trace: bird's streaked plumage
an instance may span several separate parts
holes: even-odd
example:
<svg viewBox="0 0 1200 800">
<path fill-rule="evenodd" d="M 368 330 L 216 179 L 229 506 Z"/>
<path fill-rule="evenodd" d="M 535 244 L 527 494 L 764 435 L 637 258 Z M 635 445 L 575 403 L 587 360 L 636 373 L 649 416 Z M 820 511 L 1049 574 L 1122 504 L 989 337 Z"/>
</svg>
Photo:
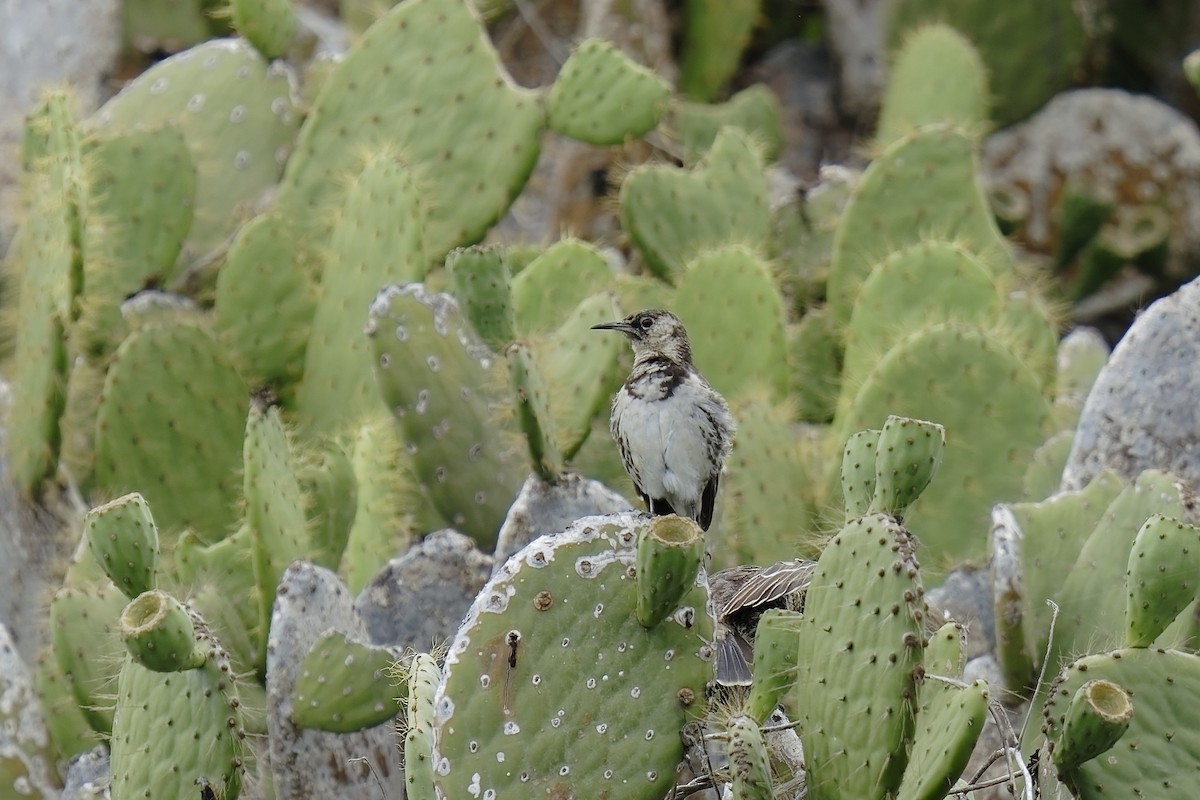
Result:
<svg viewBox="0 0 1200 800">
<path fill-rule="evenodd" d="M 660 515 L 675 513 L 695 519 L 705 531 L 711 525 L 721 470 L 731 449 L 735 425 L 725 400 L 707 382 L 693 364 L 689 340 L 682 322 L 672 313 L 658 308 L 636 313 L 621 321 L 594 326 L 598 329 L 619 330 L 629 338 L 635 354 L 633 369 L 613 400 L 610 430 L 620 449 L 624 465 L 651 514 Z"/>
</svg>

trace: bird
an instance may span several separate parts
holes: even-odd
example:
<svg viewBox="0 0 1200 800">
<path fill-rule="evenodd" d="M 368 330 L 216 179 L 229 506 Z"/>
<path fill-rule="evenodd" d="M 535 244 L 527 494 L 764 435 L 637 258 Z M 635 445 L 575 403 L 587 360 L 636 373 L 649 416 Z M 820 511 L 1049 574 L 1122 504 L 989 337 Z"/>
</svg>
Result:
<svg viewBox="0 0 1200 800">
<path fill-rule="evenodd" d="M 648 309 L 633 314 L 622 320 L 594 325 L 592 329 L 621 331 L 630 341 L 635 359 L 629 376 L 613 398 L 609 428 L 620 450 L 624 466 L 651 516 L 676 514 L 694 519 L 705 532 L 711 525 L 719 482 L 724 463 L 732 448 L 736 426 L 726 401 L 696 369 L 686 328 L 678 316 L 664 309 Z"/>
</svg>

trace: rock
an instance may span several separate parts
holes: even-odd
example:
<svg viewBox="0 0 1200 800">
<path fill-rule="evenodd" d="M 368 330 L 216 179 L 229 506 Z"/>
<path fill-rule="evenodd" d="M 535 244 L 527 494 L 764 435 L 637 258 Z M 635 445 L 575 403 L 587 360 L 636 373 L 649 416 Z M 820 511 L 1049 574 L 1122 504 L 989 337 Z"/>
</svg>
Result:
<svg viewBox="0 0 1200 800">
<path fill-rule="evenodd" d="M 1130 480 L 1148 468 L 1168 470 L 1195 487 L 1200 486 L 1200 405 L 1195 401 L 1200 392 L 1200 282 L 1195 280 L 1150 306 L 1135 321 L 1100 372 L 1083 407 L 1075 439 L 1062 477 L 1062 490 L 1081 490 L 1102 470 L 1109 467 Z"/>
<path fill-rule="evenodd" d="M 473 600 L 490 576 L 492 569 L 492 558 L 478 550 L 472 539 L 456 531 L 448 529 L 431 534 L 400 557 L 390 560 L 362 590 L 355 602 L 355 607 L 373 644 L 428 650 L 432 644 L 452 638 Z"/>
<path fill-rule="evenodd" d="M 52 776 L 49 735 L 41 713 L 40 704 L 29 672 L 17 651 L 7 627 L 0 623 L 0 795 L 11 792 L 19 797 L 48 798 L 58 796 Z"/>
<path fill-rule="evenodd" d="M 65 785 L 60 800 L 92 800 L 109 797 L 110 765 L 108 748 L 102 746 L 97 746 L 91 750 L 80 754 L 72 758 L 67 768 Z"/>
<path fill-rule="evenodd" d="M 994 643 L 994 599 L 988 570 L 971 567 L 960 567 L 949 574 L 940 586 L 930 589 L 926 597 L 938 625 L 951 619 L 965 626 L 968 632 L 967 647 L 968 659 L 990 652 Z"/>
<path fill-rule="evenodd" d="M 510 509 L 500 530 L 494 556 L 494 569 L 498 570 L 508 559 L 539 536 L 560 532 L 581 517 L 630 511 L 632 507 L 626 499 L 599 482 L 570 473 L 554 485 L 547 484 L 534 475 L 530 475 Z"/>
<path fill-rule="evenodd" d="M 348 590 L 332 572 L 305 562 L 294 562 L 285 572 L 279 585 L 271 623 L 267 659 L 267 724 L 275 795 L 278 800 L 306 800 L 319 797 L 337 797 L 346 800 L 379 800 L 381 789 L 384 797 L 405 797 L 405 784 L 397 750 L 398 741 L 392 720 L 359 732 L 339 734 L 299 728 L 291 720 L 291 698 L 305 656 L 323 634 L 332 629 L 364 642 L 367 638 L 366 626 L 357 616 Z"/>
</svg>

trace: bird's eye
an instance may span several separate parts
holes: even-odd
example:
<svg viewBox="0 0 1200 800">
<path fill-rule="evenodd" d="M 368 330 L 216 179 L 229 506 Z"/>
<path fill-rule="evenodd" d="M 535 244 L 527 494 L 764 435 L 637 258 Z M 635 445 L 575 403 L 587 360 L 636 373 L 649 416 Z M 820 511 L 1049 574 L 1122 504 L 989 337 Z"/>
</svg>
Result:
<svg viewBox="0 0 1200 800">
<path fill-rule="evenodd" d="M 653 320 L 649 317 L 645 317 L 641 319 L 640 324 L 641 329 L 645 330 L 649 330 L 653 324 Z"/>
</svg>

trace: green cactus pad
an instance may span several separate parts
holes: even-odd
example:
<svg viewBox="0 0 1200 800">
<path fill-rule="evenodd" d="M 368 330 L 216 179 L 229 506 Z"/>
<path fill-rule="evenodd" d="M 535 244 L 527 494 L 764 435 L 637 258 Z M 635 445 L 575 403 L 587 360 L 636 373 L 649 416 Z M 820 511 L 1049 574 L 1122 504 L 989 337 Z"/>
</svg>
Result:
<svg viewBox="0 0 1200 800">
<path fill-rule="evenodd" d="M 327 441 L 316 450 L 298 453 L 297 477 L 306 501 L 307 518 L 311 519 L 309 561 L 331 570 L 336 570 L 340 562 L 356 517 L 358 498 L 358 485 L 350 455 L 339 441 Z"/>
<path fill-rule="evenodd" d="M 684 95 L 693 100 L 710 101 L 719 94 L 738 68 L 743 50 L 749 42 L 751 33 L 759 17 L 761 0 L 689 0 L 685 3 L 683 52 L 680 67 L 679 88 Z"/>
<path fill-rule="evenodd" d="M 1125 612 L 1126 638 L 1126 647 L 1148 647 L 1158 638 L 1179 613 L 1195 599 L 1200 591 L 1200 529 L 1155 513 L 1140 527 L 1130 552 L 1126 575 L 1127 597 Z"/>
<path fill-rule="evenodd" d="M 446 256 L 445 265 L 453 293 L 482 341 L 496 352 L 500 352 L 515 339 L 514 313 L 510 287 L 511 275 L 504 249 L 496 246 L 484 247 L 476 246 L 452 251 Z"/>
<path fill-rule="evenodd" d="M 990 507 L 1001 498 L 1019 496 L 1024 465 L 1047 434 L 1050 423 L 1050 408 L 1033 373 L 1001 344 L 979 330 L 939 324 L 914 334 L 893 348 L 876 367 L 857 394 L 848 414 L 835 422 L 835 431 L 862 430 L 891 414 L 936 421 L 945 427 L 947 440 L 940 478 L 923 493 L 906 519 L 920 534 L 927 562 L 942 564 L 957 559 L 982 557 L 986 542 L 984 533 Z"/>
<path fill-rule="evenodd" d="M 749 716 L 739 715 L 731 719 L 727 727 L 729 738 L 729 759 L 734 799 L 743 800 L 773 800 L 775 796 L 772 790 L 771 772 L 768 750 L 758 723 Z"/>
<path fill-rule="evenodd" d="M 1008 686 L 1017 690 L 1031 689 L 1051 635 L 1052 609 L 1045 603 L 1049 598 L 1061 603 L 1062 577 L 1071 569 L 1084 543 L 1123 488 L 1123 482 L 1113 471 L 1104 471 L 1082 490 L 1058 493 L 1038 503 L 998 504 L 992 512 L 992 545 L 994 572 L 995 611 L 998 661 Z"/>
<path fill-rule="evenodd" d="M 705 556 L 705 545 L 703 533 L 695 522 L 687 518 L 672 515 L 664 517 L 654 517 L 639 537 L 635 562 L 637 591 L 636 614 L 639 622 L 646 628 L 654 628 L 673 614 L 694 584 Z"/>
<path fill-rule="evenodd" d="M 1085 64 L 1088 40 L 1088 29 L 1093 22 L 1090 10 L 1068 0 L 1022 3 L 999 17 L 987 0 L 905 0 L 890 6 L 886 13 L 888 40 L 894 47 L 909 30 L 934 21 L 947 24 L 963 34 L 978 50 L 988 74 L 991 89 L 993 117 L 1001 126 L 1024 119 L 1056 93 L 1070 87 L 1077 72 Z"/>
<path fill-rule="evenodd" d="M 987 683 L 982 680 L 968 685 L 945 687 L 946 691 L 937 693 L 930 703 L 923 705 L 917 717 L 917 726 L 907 769 L 895 796 L 897 800 L 942 800 L 956 783 L 967 766 L 984 726 L 988 708 L 989 694 Z"/>
<path fill-rule="evenodd" d="M 1093 329 L 1077 329 L 1064 337 L 1057 350 L 1057 365 L 1054 394 L 1055 412 L 1060 429 L 1073 429 L 1077 424 L 1085 401 L 1101 370 L 1106 364 L 1111 351 L 1101 335 Z"/>
<path fill-rule="evenodd" d="M 96 113 L 89 123 L 100 138 L 118 137 L 136 130 L 157 129 L 167 125 L 176 127 L 187 140 L 197 175 L 193 222 L 182 254 L 185 262 L 208 252 L 222 243 L 239 223 L 249 217 L 259 196 L 278 180 L 301 120 L 292 99 L 293 83 L 286 68 L 270 67 L 246 41 L 225 39 L 204 42 L 153 66 L 134 80 Z"/>
<path fill-rule="evenodd" d="M 839 412 L 843 413 L 877 362 L 891 347 L 918 329 L 939 322 L 957 322 L 979 324 L 999 318 L 1002 297 L 987 267 L 979 258 L 962 246 L 947 241 L 930 240 L 915 243 L 893 252 L 872 268 L 858 292 L 845 336 L 845 350 L 841 382 L 843 388 Z"/>
<path fill-rule="evenodd" d="M 265 631 L 269 628 L 277 585 L 285 569 L 295 560 L 305 558 L 310 546 L 302 495 L 289 442 L 276 408 L 263 408 L 257 401 L 252 404 L 246 426 L 243 461 L 243 492 L 246 502 L 246 523 L 250 531 L 259 609 L 260 630 Z M 259 664 L 265 664 L 265 636 Z"/>
<path fill-rule="evenodd" d="M 591 326 L 618 318 L 619 314 L 610 294 L 602 293 L 585 299 L 571 312 L 558 328 L 546 335 L 535 339 L 533 345 L 538 364 L 546 381 L 555 438 L 566 460 L 572 459 L 592 433 L 593 423 L 608 408 L 611 396 L 621 385 L 620 358 L 627 348 L 621 336 L 598 336 Z"/>
<path fill-rule="evenodd" d="M 51 650 L 47 649 L 38 654 L 34 670 L 34 681 L 36 694 L 49 736 L 49 743 L 58 758 L 67 759 L 95 748 L 97 737 L 80 707 L 80 703 Z M 116 657 L 121 658 L 122 654 L 118 652 Z"/>
<path fill-rule="evenodd" d="M 936 475 L 943 456 L 945 443 L 945 428 L 936 423 L 893 416 L 888 417 L 880 433 L 876 448 L 874 496 L 867 513 L 885 513 L 901 518 Z"/>
<path fill-rule="evenodd" d="M 156 130 L 137 131 L 98 142 L 84 154 L 89 180 L 85 227 L 83 231 L 84 269 L 80 314 L 71 331 L 72 352 L 106 356 L 117 346 L 123 333 L 119 318 L 119 303 L 146 287 L 167 287 L 176 274 L 176 262 L 192 222 L 197 175 L 186 141 L 180 131 L 169 127 Z"/>
<path fill-rule="evenodd" d="M 1039 291 L 1016 288 L 1008 292 L 1004 299 L 997 326 L 1005 342 L 1031 369 L 1038 378 L 1046 394 L 1050 394 L 1054 385 L 1059 335 L 1056 312 Z"/>
<path fill-rule="evenodd" d="M 613 273 L 603 255 L 590 243 L 575 238 L 566 238 L 558 241 L 532 261 L 513 278 L 511 284 L 512 305 L 517 335 L 549 332 L 561 325 L 583 300 L 612 287 Z"/>
<path fill-rule="evenodd" d="M 1027 467 L 1022 482 L 1022 498 L 1032 502 L 1049 497 L 1057 492 L 1061 484 L 1062 475 L 1074 442 L 1075 430 L 1063 430 L 1049 438 L 1035 450 Z M 1059 411 L 1056 404 L 1055 412 Z"/>
<path fill-rule="evenodd" d="M 107 575 L 128 598 L 132 599 L 145 592 L 155 588 L 159 545 L 158 530 L 147 504 L 140 494 L 133 493 L 92 509 L 87 514 L 84 521 L 85 533 L 92 553 Z"/>
<path fill-rule="evenodd" d="M 331 631 L 319 639 L 305 658 L 292 693 L 292 719 L 300 727 L 340 733 L 353 732 L 378 725 L 396 716 L 401 707 L 400 696 L 408 686 L 395 686 L 388 676 L 397 655 L 386 648 L 369 646 L 349 639 L 343 632 Z"/>
<path fill-rule="evenodd" d="M 425 248 L 434 257 L 479 239 L 520 192 L 537 159 L 544 115 L 536 93 L 516 87 L 505 73 L 480 21 L 462 0 L 415 0 L 399 4 L 372 27 L 325 80 L 299 137 L 280 190 L 278 206 L 295 214 L 317 235 L 329 228 L 329 192 L 338 176 L 351 170 L 362 152 L 389 143 L 397 147 L 420 173 L 422 190 L 430 206 Z"/>
<path fill-rule="evenodd" d="M 257 217 L 240 230 L 231 245 L 217 279 L 214 314 L 214 329 L 240 371 L 252 382 L 275 385 L 288 392 L 302 374 L 304 353 L 317 303 L 317 260 L 302 246 L 287 220 L 279 214 L 269 213 Z"/>
<path fill-rule="evenodd" d="M 961 679 L 967 660 L 967 630 L 962 624 L 955 622 L 947 622 L 931 635 L 925 646 L 923 661 L 926 674 L 955 679 Z M 922 693 L 928 693 L 930 689 L 943 688 L 948 684 L 929 681 L 922 688 Z"/>
<path fill-rule="evenodd" d="M 119 635 L 117 622 L 126 602 L 124 595 L 113 584 L 86 589 L 64 588 L 55 593 L 50 605 L 51 634 L 55 659 L 91 729 L 107 734 L 112 728 L 113 698 L 118 672 L 125 650 Z"/>
<path fill-rule="evenodd" d="M 233 527 L 247 389 L 216 341 L 203 330 L 187 325 L 142 328 L 134 333 L 119 347 L 107 374 L 97 420 L 96 439 L 96 482 L 112 494 L 138 490 L 153 508 L 161 533 L 170 536 L 189 526 L 207 542 L 222 538 Z"/>
<path fill-rule="evenodd" d="M 260 603 L 254 570 L 253 545 L 249 526 L 244 523 L 237 532 L 211 545 L 203 545 L 197 536 L 189 531 L 180 536 L 174 551 L 178 585 L 186 589 L 189 604 L 217 631 L 235 669 L 240 674 L 254 672 L 258 668 L 262 643 L 268 635 L 260 620 Z"/>
<path fill-rule="evenodd" d="M 771 89 L 762 84 L 755 84 L 735 94 L 723 103 L 709 104 L 680 101 L 675 104 L 669 124 L 685 149 L 685 159 L 692 164 L 711 147 L 720 129 L 726 125 L 739 128 L 758 142 L 763 149 L 763 156 L 766 161 L 774 161 L 781 147 L 783 138 L 779 100 Z"/>
<path fill-rule="evenodd" d="M 876 491 L 876 479 L 875 464 L 881 431 L 877 429 L 868 429 L 852 434 L 847 440 L 843 452 L 840 474 L 840 481 L 847 520 L 864 516 L 868 513 Z"/>
<path fill-rule="evenodd" d="M 426 653 L 417 653 L 409 665 L 408 699 L 405 719 L 404 752 L 405 784 L 409 800 L 436 800 L 433 766 L 435 696 L 441 681 L 441 671 L 434 657 Z"/>
<path fill-rule="evenodd" d="M 789 359 L 789 394 L 796 405 L 797 419 L 813 423 L 828 423 L 834 417 L 841 386 L 843 366 L 843 332 L 837 328 L 832 317 L 825 308 L 808 310 L 797 324 L 789 326 L 787 347 Z"/>
<path fill-rule="evenodd" d="M 835 233 L 827 294 L 829 305 L 839 323 L 848 323 L 861 284 L 868 276 L 872 267 L 889 253 L 914 243 L 935 238 L 958 241 L 980 256 L 995 275 L 1012 271 L 1011 260 L 976 177 L 976 159 L 972 137 L 951 126 L 928 126 L 893 143 L 871 163 L 854 190 Z"/>
<path fill-rule="evenodd" d="M 679 277 L 674 309 L 687 326 L 696 363 L 716 389 L 728 396 L 734 396 L 754 385 L 765 386 L 777 399 L 785 396 L 788 384 L 787 353 L 784 304 L 767 265 L 750 250 L 742 247 L 730 247 L 703 253 L 688 263 L 685 272 Z"/>
<path fill-rule="evenodd" d="M 1113 643 L 1119 644 L 1125 636 L 1126 626 L 1121 624 L 1126 606 L 1126 595 L 1113 589 L 1123 585 L 1129 564 L 1131 542 L 1145 521 L 1156 513 L 1182 521 L 1195 519 L 1192 511 L 1193 503 L 1190 487 L 1170 474 L 1155 470 L 1146 470 L 1111 503 L 1081 549 L 1072 569 L 1061 579 L 1058 591 L 1052 595 L 1062 607 L 1051 647 L 1050 669 L 1059 669 L 1061 658 Z M 1177 578 L 1182 582 L 1187 580 L 1186 571 Z M 1149 623 L 1148 614 L 1140 622 Z M 1197 578 L 1191 577 L 1193 587 Z"/>
<path fill-rule="evenodd" d="M 247 754 L 236 686 L 226 655 L 205 630 L 199 630 L 207 659 L 202 667 L 179 672 L 159 673 L 144 668 L 129 658 L 121 669 L 111 744 L 112 800 L 132 800 L 151 796 L 171 800 L 193 800 L 206 784 L 215 790 L 217 797 L 236 800 L 240 792 L 244 759 Z"/>
<path fill-rule="evenodd" d="M 295 35 L 297 24 L 295 11 L 290 0 L 229 0 L 234 28 L 252 44 L 266 59 L 275 59 L 285 54 Z"/>
<path fill-rule="evenodd" d="M 953 123 L 970 130 L 982 126 L 987 119 L 988 93 L 986 70 L 979 55 L 968 39 L 948 25 L 933 24 L 910 31 L 890 69 L 876 133 L 877 142 L 886 144 L 923 125 L 933 123 Z"/>
<path fill-rule="evenodd" d="M 1200 693 L 1200 657 L 1190 653 L 1153 649 L 1126 649 L 1082 658 L 1066 669 L 1053 684 L 1043 711 L 1043 731 L 1054 752 L 1064 732 L 1068 711 L 1077 692 L 1090 681 L 1107 680 L 1123 688 L 1133 699 L 1134 709 L 1128 730 L 1099 758 L 1094 758 L 1059 776 L 1079 800 L 1106 800 L 1113 797 L 1133 797 L 1137 795 L 1164 797 L 1186 796 L 1193 786 L 1193 777 L 1200 758 L 1200 741 L 1193 733 L 1194 708 Z"/>
<path fill-rule="evenodd" d="M 105 368 L 85 358 L 75 358 L 71 364 L 66 386 L 66 402 L 59 421 L 62 438 L 59 455 L 59 467 L 71 481 L 86 491 L 90 490 L 93 476 L 95 449 L 95 423 L 105 380 Z"/>
<path fill-rule="evenodd" d="M 81 264 L 79 248 L 82 179 L 78 135 L 69 110 L 69 101 L 63 93 L 51 92 L 28 119 L 25 150 L 31 153 L 25 187 L 25 221 L 11 246 L 5 263 L 6 279 L 15 284 L 16 309 L 9 321 L 15 340 L 13 360 L 7 371 L 13 389 L 7 420 L 7 455 L 13 483 L 26 495 L 34 495 L 44 480 L 54 476 L 61 438 L 59 419 L 64 407 L 68 364 L 64 331 L 72 317 L 71 305 L 79 289 Z"/>
<path fill-rule="evenodd" d="M 1076 771 L 1083 764 L 1107 751 L 1115 745 L 1129 728 L 1134 709 L 1131 697 L 1122 687 L 1109 680 L 1090 680 L 1078 688 L 1068 705 L 1063 718 L 1061 732 L 1054 744 L 1053 761 L 1060 772 L 1069 773 Z"/>
<path fill-rule="evenodd" d="M 332 433 L 343 423 L 379 406 L 378 390 L 373 377 L 369 343 L 362 333 L 367 311 L 377 291 L 391 280 L 413 281 L 422 279 L 428 267 L 423 242 L 424 205 L 412 171 L 395 152 L 385 149 L 369 157 L 351 183 L 334 228 L 323 271 L 318 302 L 305 355 L 304 375 L 297 390 L 296 411 L 307 433 Z"/>
<path fill-rule="evenodd" d="M 566 136 L 597 146 L 620 145 L 628 139 L 642 136 L 657 125 L 666 107 L 670 91 L 669 85 L 654 72 L 632 61 L 611 42 L 596 38 L 586 40 L 576 47 L 562 67 L 546 98 L 548 124 L 554 130 Z"/>
<path fill-rule="evenodd" d="M 124 608 L 119 620 L 121 635 L 133 660 L 142 667 L 158 672 L 177 672 L 198 668 L 204 664 L 207 654 L 196 646 L 195 628 L 189 612 L 172 596 L 156 590 L 141 593 Z"/>
<path fill-rule="evenodd" d="M 815 514 L 812 498 L 802 489 L 812 483 L 794 430 L 787 405 L 772 402 L 762 390 L 756 390 L 736 399 L 730 408 L 739 427 L 717 497 L 715 521 L 708 538 L 713 551 L 715 568 L 750 563 L 762 564 L 804 556 L 816 556 L 815 536 L 810 533 Z"/>
<path fill-rule="evenodd" d="M 727 244 L 743 244 L 757 251 L 764 250 L 770 229 L 767 183 L 760 158 L 751 145 L 746 134 L 735 128 L 723 128 L 705 157 L 691 171 L 655 164 L 635 168 L 623 181 L 620 192 L 620 207 L 623 226 L 653 272 L 664 279 L 674 283 L 682 276 L 686 264 L 704 250 Z"/>
<path fill-rule="evenodd" d="M 745 705 L 747 716 L 761 724 L 773 713 L 783 697 L 794 686 L 798 672 L 799 627 L 803 624 L 801 615 L 797 612 L 781 609 L 772 608 L 766 610 L 758 620 L 754 641 L 754 654 L 751 689 Z"/>
<path fill-rule="evenodd" d="M 800 639 L 796 708 L 801 709 L 801 732 L 808 766 L 808 789 L 811 800 L 846 797 L 883 798 L 897 789 L 907 761 L 905 743 L 913 733 L 917 681 L 915 668 L 921 662 L 923 593 L 911 535 L 887 515 L 874 515 L 852 520 L 832 539 L 820 557 L 807 593 Z"/>
<path fill-rule="evenodd" d="M 506 354 L 514 397 L 518 425 L 524 434 L 534 472 L 545 482 L 553 483 L 561 476 L 563 469 L 563 459 L 554 434 L 548 399 L 544 385 L 531 349 L 525 343 L 517 342 L 509 347 Z"/>
<path fill-rule="evenodd" d="M 435 777 L 440 791 L 447 797 L 486 796 L 501 800 L 544 795 L 577 797 L 610 794 L 631 800 L 661 798 L 675 780 L 675 766 L 683 752 L 679 732 L 684 723 L 704 715 L 705 684 L 711 675 L 709 639 L 713 630 L 703 581 L 699 581 L 670 618 L 653 628 L 644 628 L 636 620 L 635 548 L 645 516 L 632 513 L 581 519 L 563 533 L 539 539 L 508 561 L 478 596 L 450 648 L 436 706 Z"/>
<path fill-rule="evenodd" d="M 497 401 L 497 389 L 503 384 L 496 374 L 493 356 L 479 343 L 451 297 L 432 293 L 420 284 L 386 287 L 371 307 L 367 329 L 376 359 L 376 374 L 385 403 L 393 411 L 413 452 L 411 458 L 422 490 L 448 522 L 489 549 L 523 478 L 525 470 L 515 470 L 494 422 L 492 407 Z"/>
<path fill-rule="evenodd" d="M 430 519 L 419 525 L 414 519 L 421 511 L 428 517 L 437 517 L 436 511 L 420 506 L 401 434 L 391 416 L 382 410 L 363 421 L 355 434 L 351 460 L 358 489 L 354 519 L 342 558 L 341 568 L 351 592 L 359 592 L 377 574 L 382 564 L 404 552 L 414 540 L 417 530 L 435 530 L 446 524 L 440 519 Z"/>
</svg>

